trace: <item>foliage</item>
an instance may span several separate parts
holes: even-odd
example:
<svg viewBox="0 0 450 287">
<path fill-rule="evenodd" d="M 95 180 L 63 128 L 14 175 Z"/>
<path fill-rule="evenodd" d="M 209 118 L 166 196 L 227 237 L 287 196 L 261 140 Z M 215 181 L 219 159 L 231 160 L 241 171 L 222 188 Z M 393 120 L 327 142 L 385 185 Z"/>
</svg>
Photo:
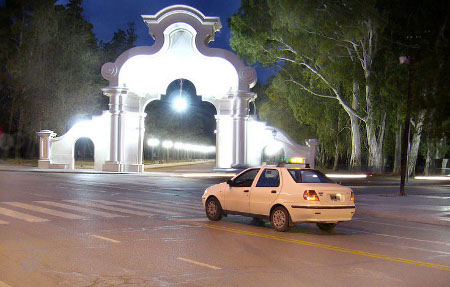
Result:
<svg viewBox="0 0 450 287">
<path fill-rule="evenodd" d="M 265 91 L 273 96 L 263 110 L 273 109 L 272 114 L 278 112 L 280 103 L 284 103 L 297 120 L 298 125 L 308 126 L 322 142 L 330 155 L 340 145 L 333 145 L 333 140 L 342 139 L 343 151 L 354 148 L 349 138 L 364 140 L 368 164 L 380 169 L 383 164 L 383 151 L 394 152 L 390 147 L 386 148 L 385 141 L 392 141 L 400 123 L 404 120 L 406 92 L 408 84 L 408 67 L 400 66 L 398 59 L 404 47 L 412 46 L 407 39 L 424 21 L 431 34 L 442 35 L 433 47 L 435 53 L 426 52 L 426 46 L 422 45 L 416 49 L 427 55 L 428 61 L 416 62 L 416 68 L 421 68 L 421 78 L 414 83 L 415 94 L 428 95 L 414 98 L 414 114 L 419 115 L 420 109 L 428 105 L 432 108 L 439 105 L 433 96 L 448 104 L 448 94 L 438 90 L 444 88 L 449 73 L 445 73 L 448 62 L 448 16 L 448 5 L 444 7 L 444 1 L 439 1 L 437 8 L 428 8 L 424 1 L 416 1 L 412 6 L 410 1 L 364 1 L 346 0 L 342 1 L 290 0 L 258 1 L 248 0 L 242 2 L 241 8 L 229 21 L 232 32 L 231 45 L 236 52 L 250 64 L 258 63 L 263 66 L 276 66 L 280 73 Z M 441 137 L 449 118 L 433 109 L 441 123 L 434 122 L 431 129 L 437 132 L 437 138 Z M 438 16 L 431 22 L 422 17 L 413 25 L 404 21 L 405 17 L 413 19 L 418 14 L 429 17 Z M 357 121 L 357 125 L 350 125 L 350 120 Z M 414 7 L 415 11 L 407 11 L 409 6 Z M 351 133 L 347 133 L 347 127 L 351 127 Z M 358 133 L 364 130 L 365 136 Z"/>
</svg>

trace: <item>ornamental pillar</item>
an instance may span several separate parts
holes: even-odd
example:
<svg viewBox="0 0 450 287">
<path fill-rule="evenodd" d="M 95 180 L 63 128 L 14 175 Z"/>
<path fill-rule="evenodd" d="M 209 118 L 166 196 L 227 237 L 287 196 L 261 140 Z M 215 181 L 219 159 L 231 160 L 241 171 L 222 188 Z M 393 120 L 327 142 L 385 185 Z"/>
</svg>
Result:
<svg viewBox="0 0 450 287">
<path fill-rule="evenodd" d="M 110 146 L 109 161 L 106 161 L 103 166 L 103 170 L 108 171 L 116 171 L 118 172 L 123 171 L 124 147 L 124 115 L 123 117 L 124 109 L 124 98 L 126 94 L 127 89 L 119 87 L 107 87 L 102 89 L 103 93 L 110 98 L 109 109 L 111 118 L 110 119 Z"/>
<path fill-rule="evenodd" d="M 249 114 L 249 108 L 248 106 L 249 100 L 254 98 L 256 94 L 250 91 L 238 91 L 234 93 L 233 101 L 233 126 L 234 134 L 233 151 L 234 157 L 233 166 L 246 165 L 246 137 L 247 133 L 246 130 L 247 122 Z"/>
<path fill-rule="evenodd" d="M 138 154 L 137 163 L 139 167 L 140 165 L 139 171 L 142 172 L 144 171 L 143 160 L 143 147 L 144 143 L 145 127 L 145 121 L 146 113 L 142 113 L 140 114 L 139 115 L 139 130 L 138 149 Z"/>
<path fill-rule="evenodd" d="M 50 142 L 52 138 L 56 136 L 56 135 L 57 134 L 52 131 L 48 130 L 41 130 L 41 131 L 37 133 L 40 139 L 39 140 L 39 153 L 38 168 L 49 168 L 51 167 L 50 158 Z"/>
</svg>

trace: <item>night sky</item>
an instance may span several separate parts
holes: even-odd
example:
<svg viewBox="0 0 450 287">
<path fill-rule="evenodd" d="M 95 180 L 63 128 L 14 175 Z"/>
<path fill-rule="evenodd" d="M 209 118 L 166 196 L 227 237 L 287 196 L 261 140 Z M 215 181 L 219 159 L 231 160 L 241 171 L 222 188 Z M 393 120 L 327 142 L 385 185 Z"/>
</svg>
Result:
<svg viewBox="0 0 450 287">
<path fill-rule="evenodd" d="M 138 38 L 136 46 L 147 46 L 152 45 L 154 41 L 148 33 L 148 28 L 142 20 L 141 15 L 154 15 L 162 9 L 168 6 L 179 4 L 189 5 L 199 10 L 206 16 L 216 16 L 221 18 L 222 27 L 221 31 L 216 33 L 215 37 L 215 41 L 210 43 L 211 47 L 221 48 L 229 50 L 232 50 L 229 44 L 230 30 L 228 26 L 227 19 L 237 12 L 240 6 L 240 0 L 179 0 L 175 1 L 171 0 L 158 1 L 152 0 L 84 0 L 83 3 L 84 14 L 87 20 L 93 24 L 94 28 L 93 30 L 99 40 L 107 42 L 111 40 L 114 32 L 121 28 L 126 30 L 128 22 L 134 22 L 136 27 Z M 267 77 L 271 74 L 270 70 L 266 69 L 257 68 L 258 77 L 258 81 L 264 82 Z M 69 2 L 68 0 L 60 0 L 56 4 L 65 4 Z"/>
</svg>

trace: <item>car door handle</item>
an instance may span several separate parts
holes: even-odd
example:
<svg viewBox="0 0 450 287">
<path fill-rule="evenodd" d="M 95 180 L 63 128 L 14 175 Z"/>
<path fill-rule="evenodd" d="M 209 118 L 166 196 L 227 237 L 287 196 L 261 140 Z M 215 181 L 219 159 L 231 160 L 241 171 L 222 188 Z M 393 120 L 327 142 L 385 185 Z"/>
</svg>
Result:
<svg viewBox="0 0 450 287">
<path fill-rule="evenodd" d="M 272 190 L 271 193 L 277 193 L 276 190 Z"/>
<path fill-rule="evenodd" d="M 244 192 L 249 192 L 249 190 L 244 190 Z"/>
</svg>

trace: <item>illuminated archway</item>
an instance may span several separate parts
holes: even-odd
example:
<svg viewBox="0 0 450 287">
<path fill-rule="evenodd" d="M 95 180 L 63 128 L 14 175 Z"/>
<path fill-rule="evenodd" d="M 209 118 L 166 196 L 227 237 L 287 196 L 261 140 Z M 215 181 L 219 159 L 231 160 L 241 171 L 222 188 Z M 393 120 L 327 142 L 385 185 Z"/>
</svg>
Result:
<svg viewBox="0 0 450 287">
<path fill-rule="evenodd" d="M 40 168 L 74 168 L 72 148 L 75 139 L 88 134 L 96 146 L 95 161 L 95 169 L 99 170 L 120 172 L 125 171 L 143 172 L 144 121 L 146 116 L 145 108 L 150 101 L 160 100 L 170 82 L 179 79 L 186 79 L 192 82 L 202 99 L 213 104 L 217 110 L 216 121 L 216 169 L 227 169 L 261 164 L 261 152 L 268 142 L 276 139 L 283 143 L 286 154 L 304 157 L 314 166 L 314 159 L 316 142 L 310 141 L 309 146 L 300 146 L 288 138 L 283 132 L 278 130 L 278 135 L 274 136 L 271 127 L 257 120 L 256 114 L 249 114 L 249 105 L 257 96 L 249 90 L 256 84 L 256 71 L 251 67 L 246 66 L 236 55 L 227 50 L 209 47 L 209 42 L 213 41 L 215 33 L 221 29 L 221 23 L 219 17 L 207 17 L 195 8 L 183 5 L 174 5 L 166 8 L 154 15 L 142 16 L 155 42 L 152 46 L 142 46 L 133 48 L 120 55 L 114 63 L 103 64 L 101 71 L 102 75 L 110 84 L 101 90 L 109 99 L 109 110 L 87 122 L 75 124 L 64 136 L 56 137 L 52 131 L 44 130 L 38 133 L 40 137 Z"/>
</svg>

